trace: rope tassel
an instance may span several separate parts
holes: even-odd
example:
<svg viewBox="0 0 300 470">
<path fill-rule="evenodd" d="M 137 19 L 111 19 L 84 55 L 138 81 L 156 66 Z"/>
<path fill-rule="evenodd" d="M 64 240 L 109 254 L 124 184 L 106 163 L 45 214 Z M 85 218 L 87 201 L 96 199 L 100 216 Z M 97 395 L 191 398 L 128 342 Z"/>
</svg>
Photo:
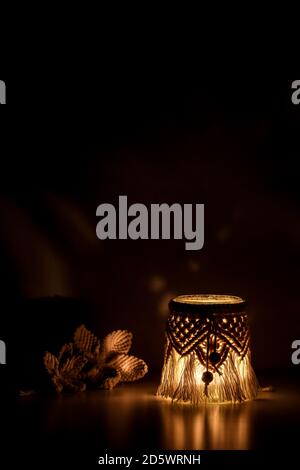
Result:
<svg viewBox="0 0 300 470">
<path fill-rule="evenodd" d="M 211 303 L 209 312 L 204 315 L 203 310 L 198 314 L 194 312 L 189 313 L 180 303 L 180 309 L 185 310 L 179 312 L 177 308 L 172 308 L 167 324 L 166 352 L 160 385 L 157 392 L 159 396 L 177 401 L 188 402 L 195 404 L 207 403 L 240 402 L 256 398 L 259 386 L 256 377 L 251 365 L 251 355 L 249 347 L 249 334 L 246 315 L 242 312 L 235 311 L 231 313 L 226 311 L 218 312 L 211 311 Z M 171 303 L 171 308 L 176 302 L 176 298 Z M 234 309 L 230 303 L 230 309 Z"/>
</svg>

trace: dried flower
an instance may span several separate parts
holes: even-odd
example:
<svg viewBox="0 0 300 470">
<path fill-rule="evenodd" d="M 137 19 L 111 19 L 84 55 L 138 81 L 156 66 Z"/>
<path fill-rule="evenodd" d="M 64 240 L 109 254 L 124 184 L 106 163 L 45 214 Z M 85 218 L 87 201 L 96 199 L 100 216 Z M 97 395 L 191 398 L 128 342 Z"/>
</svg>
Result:
<svg viewBox="0 0 300 470">
<path fill-rule="evenodd" d="M 85 390 L 87 387 L 110 389 L 114 388 L 119 382 L 128 382 L 137 380 L 145 375 L 148 371 L 148 367 L 144 361 L 133 356 L 128 355 L 132 341 L 132 334 L 125 330 L 120 330 L 114 331 L 105 337 L 101 345 L 99 339 L 83 325 L 82 325 L 75 330 L 73 343 L 64 344 L 57 358 L 52 353 L 46 352 L 44 358 L 44 364 L 50 376 L 56 391 L 60 394 L 63 390 L 76 392 Z"/>
<path fill-rule="evenodd" d="M 74 343 L 84 357 L 88 359 L 88 366 L 86 374 L 87 380 L 94 386 L 107 389 L 111 389 L 120 382 L 127 382 L 137 380 L 145 375 L 148 369 L 146 363 L 142 360 L 127 354 L 130 349 L 132 341 L 132 333 L 125 330 L 118 330 L 111 333 L 105 337 L 101 348 L 100 341 L 82 324 L 76 331 L 74 337 Z"/>
<path fill-rule="evenodd" d="M 74 347 L 72 343 L 69 343 L 64 345 L 61 349 L 58 357 L 48 352 L 45 353 L 44 358 L 44 364 L 51 377 L 51 379 L 56 391 L 60 393 L 64 390 L 77 392 L 85 390 L 86 386 L 82 380 L 82 376 L 81 372 L 87 361 L 88 360 L 81 355 L 74 351 Z"/>
</svg>

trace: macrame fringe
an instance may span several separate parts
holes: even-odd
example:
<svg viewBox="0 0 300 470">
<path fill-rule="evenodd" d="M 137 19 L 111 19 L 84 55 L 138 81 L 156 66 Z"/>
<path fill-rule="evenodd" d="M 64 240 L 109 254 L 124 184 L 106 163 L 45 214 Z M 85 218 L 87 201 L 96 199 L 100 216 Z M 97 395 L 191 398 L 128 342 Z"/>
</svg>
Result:
<svg viewBox="0 0 300 470">
<path fill-rule="evenodd" d="M 229 351 L 228 356 L 218 372 L 213 373 L 213 381 L 209 384 L 205 384 L 202 380 L 202 376 L 206 369 L 199 361 L 195 353 L 193 352 L 185 356 L 180 356 L 168 341 L 167 347 L 168 353 L 165 357 L 165 362 L 162 373 L 161 382 L 157 392 L 158 396 L 171 399 L 178 402 L 189 402 L 196 405 L 203 403 L 210 403 L 239 402 L 254 399 L 258 392 L 259 385 L 255 374 L 252 368 L 250 360 L 250 349 L 242 359 L 233 349 Z"/>
</svg>

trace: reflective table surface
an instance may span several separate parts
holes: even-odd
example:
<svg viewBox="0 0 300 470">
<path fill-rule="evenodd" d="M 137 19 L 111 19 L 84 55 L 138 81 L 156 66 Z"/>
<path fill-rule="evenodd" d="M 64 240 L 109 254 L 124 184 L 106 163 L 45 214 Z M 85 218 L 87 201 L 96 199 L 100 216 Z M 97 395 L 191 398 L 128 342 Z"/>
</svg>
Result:
<svg viewBox="0 0 300 470">
<path fill-rule="evenodd" d="M 21 442 L 27 442 L 29 446 L 37 442 L 51 442 L 54 446 L 66 443 L 74 445 L 88 443 L 100 449 L 120 450 L 124 449 L 209 450 L 231 450 L 268 449 L 272 452 L 277 448 L 289 450 L 298 444 L 300 419 L 300 399 L 299 376 L 270 376 L 264 381 L 272 385 L 273 391 L 261 391 L 256 400 L 241 404 L 205 405 L 198 407 L 182 404 L 173 404 L 168 400 L 161 399 L 156 396 L 157 380 L 146 380 L 130 384 L 122 385 L 111 391 L 91 391 L 69 396 L 34 396 L 18 398 L 17 403 L 15 437 Z"/>
</svg>

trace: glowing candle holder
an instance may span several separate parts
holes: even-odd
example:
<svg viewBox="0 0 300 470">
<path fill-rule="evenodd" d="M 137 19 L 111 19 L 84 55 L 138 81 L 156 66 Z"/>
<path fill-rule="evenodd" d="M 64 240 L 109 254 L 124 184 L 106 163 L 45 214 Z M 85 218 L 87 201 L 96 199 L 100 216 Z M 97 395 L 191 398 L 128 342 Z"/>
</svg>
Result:
<svg viewBox="0 0 300 470">
<path fill-rule="evenodd" d="M 245 301 L 238 297 L 225 295 L 182 295 L 171 300 L 169 304 L 170 313 L 167 322 L 165 358 L 160 385 L 157 392 L 159 396 L 177 401 L 189 402 L 194 404 L 209 403 L 238 402 L 254 399 L 258 391 L 258 383 L 251 365 L 249 342 L 249 332 L 245 310 Z"/>
</svg>

